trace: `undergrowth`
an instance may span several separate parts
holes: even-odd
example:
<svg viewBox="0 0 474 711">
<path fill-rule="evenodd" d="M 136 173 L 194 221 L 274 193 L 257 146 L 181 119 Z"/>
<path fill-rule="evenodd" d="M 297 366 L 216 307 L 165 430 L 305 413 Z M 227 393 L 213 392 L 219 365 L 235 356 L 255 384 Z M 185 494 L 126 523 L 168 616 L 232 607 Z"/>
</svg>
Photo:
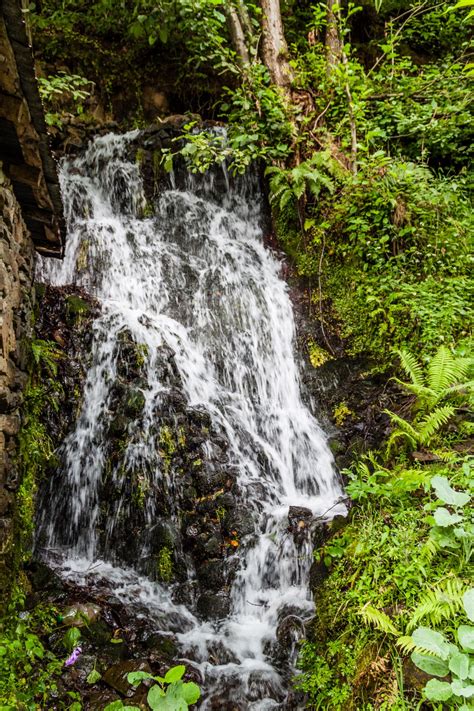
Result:
<svg viewBox="0 0 474 711">
<path fill-rule="evenodd" d="M 474 590 L 473 586 L 474 522 L 474 457 L 466 452 L 470 430 L 459 426 L 463 422 L 469 424 L 469 408 L 472 403 L 472 358 L 458 359 L 442 347 L 425 370 L 410 353 L 400 353 L 409 381 L 398 380 L 400 386 L 416 395 L 409 421 L 390 413 L 393 429 L 388 448 L 364 456 L 346 472 L 349 479 L 347 491 L 354 503 L 347 526 L 333 535 L 316 554 L 317 563 L 329 573 L 317 595 L 316 618 L 308 640 L 302 647 L 297 687 L 307 693 L 309 709 L 397 709 L 440 708 L 472 709 L 474 664 Z M 449 414 L 422 443 L 404 435 L 405 428 L 450 406 Z"/>
</svg>

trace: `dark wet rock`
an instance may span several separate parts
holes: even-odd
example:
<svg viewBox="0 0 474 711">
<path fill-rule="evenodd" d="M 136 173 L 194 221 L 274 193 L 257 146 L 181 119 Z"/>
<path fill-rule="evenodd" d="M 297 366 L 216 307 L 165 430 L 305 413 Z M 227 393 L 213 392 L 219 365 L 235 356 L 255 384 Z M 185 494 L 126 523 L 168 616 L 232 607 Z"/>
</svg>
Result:
<svg viewBox="0 0 474 711">
<path fill-rule="evenodd" d="M 332 535 L 340 531 L 347 526 L 348 522 L 348 517 L 340 515 L 336 515 L 330 522 L 328 526 L 331 535 Z"/>
<path fill-rule="evenodd" d="M 105 688 L 92 691 L 89 696 L 87 704 L 88 711 L 102 711 L 110 703 L 120 700 L 120 696 L 112 689 Z"/>
<path fill-rule="evenodd" d="M 135 418 L 139 416 L 142 411 L 145 404 L 145 396 L 142 390 L 138 389 L 130 389 L 130 390 L 126 397 L 125 403 L 125 407 L 124 411 L 126 416 L 131 418 Z"/>
<path fill-rule="evenodd" d="M 210 662 L 215 665 L 234 664 L 238 664 L 239 661 L 237 656 L 227 647 L 221 642 L 211 642 L 208 646 L 208 657 Z"/>
<path fill-rule="evenodd" d="M 79 627 L 88 626 L 99 618 L 101 610 L 99 606 L 93 603 L 78 603 L 69 606 L 63 609 L 61 615 L 61 620 L 64 625 Z"/>
<path fill-rule="evenodd" d="M 167 660 L 171 661 L 178 656 L 178 643 L 176 637 L 171 633 L 166 633 L 158 631 L 147 634 L 143 640 L 144 645 L 150 654 L 162 661 Z"/>
<path fill-rule="evenodd" d="M 180 583 L 173 592 L 172 599 L 175 604 L 182 604 L 192 609 L 195 603 L 196 597 L 198 593 L 198 581 L 190 580 L 183 583 Z"/>
<path fill-rule="evenodd" d="M 296 642 L 302 638 L 305 632 L 304 623 L 301 618 L 296 615 L 287 615 L 279 622 L 276 633 L 277 640 L 283 649 L 288 650 L 292 650 Z"/>
<path fill-rule="evenodd" d="M 103 619 L 99 619 L 91 623 L 82 630 L 82 635 L 96 646 L 101 647 L 108 646 L 113 635 L 113 628 Z"/>
<path fill-rule="evenodd" d="M 197 601 L 197 610 L 199 615 L 205 619 L 211 620 L 214 619 L 222 619 L 228 616 L 230 609 L 230 599 L 228 595 L 222 592 L 218 593 L 210 592 L 204 592 L 199 597 Z"/>
<path fill-rule="evenodd" d="M 222 588 L 226 580 L 226 565 L 224 560 L 220 559 L 215 559 L 206 561 L 198 568 L 197 575 L 199 582 L 210 590 L 214 590 L 216 591 Z"/>
<path fill-rule="evenodd" d="M 290 506 L 288 517 L 289 525 L 288 530 L 298 544 L 307 539 L 307 535 L 310 530 L 313 519 L 313 514 L 311 510 L 304 507 L 294 506 Z"/>
<path fill-rule="evenodd" d="M 252 533 L 254 529 L 254 517 L 250 507 L 239 506 L 241 507 L 234 507 L 226 511 L 224 522 L 226 533 L 229 534 L 233 531 L 236 531 L 240 539 L 241 538 Z"/>
<path fill-rule="evenodd" d="M 127 675 L 134 671 L 143 671 L 151 673 L 151 669 L 147 660 L 130 660 L 115 664 L 105 671 L 103 675 L 103 681 L 109 686 L 124 696 L 129 697 L 133 696 L 134 690 L 128 682 L 127 679 Z"/>
<path fill-rule="evenodd" d="M 329 570 L 323 561 L 314 561 L 311 566 L 309 574 L 309 586 L 312 591 L 316 591 L 322 584 L 329 574 Z"/>
</svg>

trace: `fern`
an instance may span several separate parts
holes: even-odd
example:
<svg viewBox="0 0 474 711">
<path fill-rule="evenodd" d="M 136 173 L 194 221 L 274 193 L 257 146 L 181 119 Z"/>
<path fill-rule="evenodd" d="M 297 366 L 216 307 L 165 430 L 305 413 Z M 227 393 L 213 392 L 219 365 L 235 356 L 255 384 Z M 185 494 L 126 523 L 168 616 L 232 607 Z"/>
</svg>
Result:
<svg viewBox="0 0 474 711">
<path fill-rule="evenodd" d="M 438 407 L 417 424 L 418 430 L 418 442 L 423 445 L 428 445 L 438 431 L 452 418 L 456 411 L 455 407 L 451 405 L 446 405 Z"/>
<path fill-rule="evenodd" d="M 450 578 L 442 584 L 437 586 L 432 589 L 425 592 L 418 605 L 413 612 L 407 626 L 407 630 L 409 631 L 415 628 L 421 620 L 425 620 L 433 626 L 439 625 L 442 620 L 453 620 L 463 609 L 463 595 L 468 588 L 459 578 Z"/>
<path fill-rule="evenodd" d="M 431 359 L 428 366 L 427 375 L 428 386 L 440 396 L 453 385 L 465 379 L 472 364 L 472 359 L 464 358 L 456 358 L 445 346 L 441 346 L 436 353 Z"/>
<path fill-rule="evenodd" d="M 421 389 L 426 385 L 422 367 L 420 363 L 413 354 L 406 350 L 399 350 L 397 352 L 404 370 L 411 380 L 412 384 L 417 388 Z M 397 381 L 402 384 L 407 385 L 401 381 Z"/>
<path fill-rule="evenodd" d="M 367 624 L 370 624 L 386 634 L 391 634 L 397 636 L 401 635 L 397 629 L 388 615 L 369 604 L 366 604 L 358 613 Z"/>
<path fill-rule="evenodd" d="M 400 649 L 405 656 L 413 652 L 416 652 L 420 654 L 428 654 L 434 656 L 430 651 L 416 645 L 411 636 L 402 636 L 397 640 L 396 644 Z"/>
</svg>

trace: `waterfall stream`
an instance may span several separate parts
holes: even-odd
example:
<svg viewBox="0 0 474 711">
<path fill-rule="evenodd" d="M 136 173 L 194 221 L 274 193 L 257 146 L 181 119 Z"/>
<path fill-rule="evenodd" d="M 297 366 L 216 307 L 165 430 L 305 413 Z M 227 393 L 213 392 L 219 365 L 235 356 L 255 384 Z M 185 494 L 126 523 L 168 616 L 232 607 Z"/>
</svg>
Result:
<svg viewBox="0 0 474 711">
<path fill-rule="evenodd" d="M 105 580 L 115 596 L 148 616 L 158 628 L 178 637 L 181 657 L 200 670 L 204 692 L 201 708 L 263 709 L 284 708 L 288 681 L 272 661 L 277 625 L 285 614 L 308 618 L 313 604 L 307 587 L 312 547 L 310 534 L 296 539 L 288 533 L 288 507 L 306 507 L 316 516 L 344 511 L 333 459 L 321 429 L 303 401 L 294 349 L 294 321 L 286 283 L 279 277 L 280 263 L 263 244 L 261 198 L 257 180 L 249 176 L 229 183 L 225 172 L 197 178 L 187 174 L 157 194 L 151 217 L 147 213 L 139 166 L 128 155 L 136 133 L 98 137 L 80 157 L 63 162 L 61 181 L 68 228 L 65 260 L 41 259 L 38 265 L 38 279 L 55 285 L 80 284 L 101 303 L 101 313 L 95 322 L 82 411 L 61 449 L 61 473 L 44 497 L 37 527 L 47 548 L 60 551 L 62 574 L 77 581 Z M 147 569 L 156 522 L 162 518 L 160 499 L 165 499 L 170 523 L 180 528 L 179 475 L 156 453 L 163 449 L 164 429 L 157 430 L 159 408 L 173 389 L 163 367 L 164 352 L 174 369 L 186 407 L 209 416 L 209 428 L 227 441 L 226 463 L 235 473 L 238 506 L 250 521 L 250 527 L 228 546 L 224 565 L 234 569 L 227 613 L 206 620 L 193 603 L 175 594 L 178 583 L 160 583 Z M 142 411 L 127 422 L 119 466 L 108 466 L 107 437 L 115 417 L 113 390 L 122 366 L 119 344 L 125 335 L 141 348 L 143 376 L 139 382 Z M 174 554 L 182 559 L 183 577 L 192 583 L 199 571 L 177 535 Z M 122 471 L 139 472 L 141 501 L 134 500 L 120 478 Z M 140 504 L 146 533 L 138 541 L 125 524 Z M 102 528 L 104 478 L 112 479 L 116 495 L 107 501 L 107 522 Z M 213 460 L 216 444 L 211 441 L 202 443 L 202 459 Z M 220 689 L 232 688 L 232 705 L 216 702 Z M 134 547 L 136 561 L 123 554 L 128 544 Z"/>
</svg>

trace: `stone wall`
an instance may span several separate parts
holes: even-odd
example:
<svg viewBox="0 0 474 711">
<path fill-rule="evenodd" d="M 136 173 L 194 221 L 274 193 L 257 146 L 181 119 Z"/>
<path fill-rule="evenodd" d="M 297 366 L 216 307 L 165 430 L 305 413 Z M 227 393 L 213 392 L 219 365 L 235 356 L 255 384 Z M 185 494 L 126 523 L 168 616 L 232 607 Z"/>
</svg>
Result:
<svg viewBox="0 0 474 711">
<path fill-rule="evenodd" d="M 18 473 L 15 462 L 17 445 L 17 436 L 20 424 L 20 407 L 27 378 L 26 357 L 26 344 L 31 335 L 32 285 L 34 254 L 33 242 L 22 218 L 20 209 L 9 181 L 5 175 L 0 164 L 0 614 L 8 598 L 13 577 L 13 552 L 14 548 L 13 531 L 13 519 L 15 492 L 18 487 Z"/>
</svg>

